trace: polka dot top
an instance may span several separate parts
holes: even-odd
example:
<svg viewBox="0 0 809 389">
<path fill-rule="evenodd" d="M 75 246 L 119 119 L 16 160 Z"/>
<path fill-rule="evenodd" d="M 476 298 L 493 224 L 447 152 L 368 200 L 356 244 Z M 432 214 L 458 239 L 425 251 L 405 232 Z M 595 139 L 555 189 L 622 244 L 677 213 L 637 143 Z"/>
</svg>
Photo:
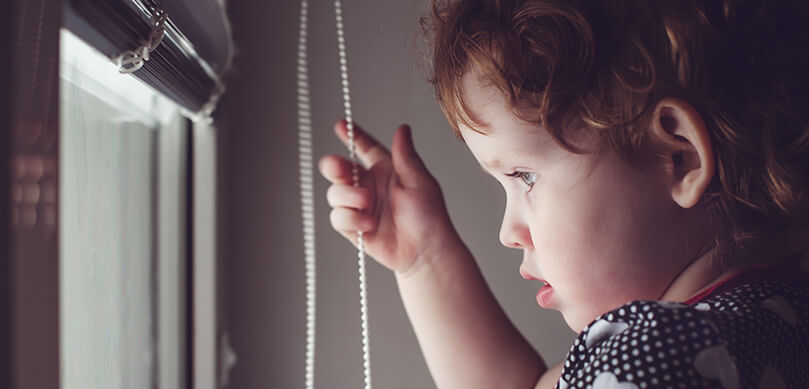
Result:
<svg viewBox="0 0 809 389">
<path fill-rule="evenodd" d="M 776 270 L 761 267 L 748 270 L 683 303 L 648 301 L 633 301 L 600 316 L 583 329 L 575 341 L 565 361 L 561 376 L 555 387 L 559 389 L 576 388 L 613 389 L 662 388 L 809 388 L 809 278 L 799 268 L 792 266 Z"/>
</svg>

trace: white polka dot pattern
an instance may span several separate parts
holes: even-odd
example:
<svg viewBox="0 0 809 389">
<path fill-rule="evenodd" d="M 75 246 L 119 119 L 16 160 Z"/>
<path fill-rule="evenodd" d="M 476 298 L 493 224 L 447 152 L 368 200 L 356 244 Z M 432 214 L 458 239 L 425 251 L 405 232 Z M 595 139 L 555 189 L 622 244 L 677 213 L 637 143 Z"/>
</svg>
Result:
<svg viewBox="0 0 809 389">
<path fill-rule="evenodd" d="M 557 388 L 719 388 L 731 389 L 752 388 L 809 388 L 809 279 L 788 281 L 766 281 L 739 286 L 703 300 L 693 306 L 672 302 L 633 301 L 599 317 L 583 329 L 574 342 L 566 359 Z"/>
</svg>

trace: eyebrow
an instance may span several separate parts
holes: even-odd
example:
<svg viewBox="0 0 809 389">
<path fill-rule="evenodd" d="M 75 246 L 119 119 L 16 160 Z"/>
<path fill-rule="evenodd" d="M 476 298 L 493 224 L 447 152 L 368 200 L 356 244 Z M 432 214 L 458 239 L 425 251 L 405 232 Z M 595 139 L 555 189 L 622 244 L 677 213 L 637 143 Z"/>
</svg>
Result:
<svg viewBox="0 0 809 389">
<path fill-rule="evenodd" d="M 486 163 L 485 160 L 483 164 L 481 167 L 485 166 L 489 167 L 493 170 L 500 168 L 501 162 L 499 158 L 495 158 L 495 159 L 490 162 L 492 163 Z"/>
<path fill-rule="evenodd" d="M 501 160 L 496 158 L 489 164 L 485 162 L 483 164 L 479 164 L 480 170 L 487 174 L 490 174 L 490 171 L 495 171 L 499 169 L 501 164 Z M 488 166 L 491 170 L 486 170 Z"/>
</svg>

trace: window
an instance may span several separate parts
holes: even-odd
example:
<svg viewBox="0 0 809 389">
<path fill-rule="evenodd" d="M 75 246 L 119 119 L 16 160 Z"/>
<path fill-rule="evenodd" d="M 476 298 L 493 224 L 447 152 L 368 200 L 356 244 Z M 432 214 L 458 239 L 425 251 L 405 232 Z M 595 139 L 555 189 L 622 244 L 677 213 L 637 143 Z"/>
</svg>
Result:
<svg viewBox="0 0 809 389">
<path fill-rule="evenodd" d="M 224 88 L 220 77 L 230 66 L 233 48 L 223 2 L 215 0 L 181 0 L 162 3 L 154 0 L 11 0 L 5 39 L 12 53 L 0 61 L 9 88 L 0 88 L 0 95 L 10 101 L 0 113 L 4 125 L 0 127 L 0 172 L 8 188 L 0 197 L 11 205 L 0 209 L 0 248 L 7 259 L 0 267 L 7 280 L 0 292 L 0 322 L 0 388 L 215 388 L 217 323 L 215 241 L 215 133 L 210 117 Z M 109 58 L 139 53 L 130 59 L 144 59 L 143 42 L 149 37 L 151 59 L 132 75 L 121 75 Z M 192 125 L 185 117 L 204 119 Z"/>
<path fill-rule="evenodd" d="M 185 386 L 186 356 L 186 226 L 187 208 L 186 185 L 189 172 L 186 165 L 189 122 L 180 115 L 179 107 L 134 77 L 119 74 L 118 69 L 107 58 L 66 30 L 62 30 L 60 60 L 60 103 L 59 222 L 61 387 L 65 389 L 104 388 L 180 388 Z"/>
</svg>

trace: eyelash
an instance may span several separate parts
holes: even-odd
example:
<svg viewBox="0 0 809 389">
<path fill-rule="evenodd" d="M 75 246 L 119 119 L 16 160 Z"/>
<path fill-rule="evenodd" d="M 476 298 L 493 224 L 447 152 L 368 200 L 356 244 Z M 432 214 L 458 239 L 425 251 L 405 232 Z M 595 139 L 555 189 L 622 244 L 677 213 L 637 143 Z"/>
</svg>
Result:
<svg viewBox="0 0 809 389">
<path fill-rule="evenodd" d="M 529 187 L 529 191 L 531 187 L 532 188 L 536 181 L 536 173 L 532 173 L 520 171 L 514 171 L 514 172 L 506 174 L 509 177 L 517 179 L 521 179 L 522 182 Z M 529 175 L 533 175 L 533 182 L 529 183 L 524 179 Z"/>
</svg>

